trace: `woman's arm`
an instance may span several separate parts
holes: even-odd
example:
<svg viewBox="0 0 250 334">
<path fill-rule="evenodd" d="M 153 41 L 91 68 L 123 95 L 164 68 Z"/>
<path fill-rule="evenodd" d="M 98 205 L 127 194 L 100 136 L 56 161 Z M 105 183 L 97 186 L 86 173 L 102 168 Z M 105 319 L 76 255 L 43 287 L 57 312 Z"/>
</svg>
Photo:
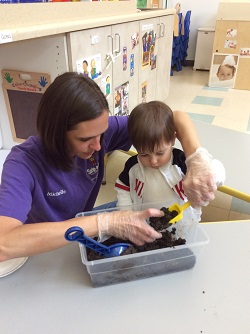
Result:
<svg viewBox="0 0 250 334">
<path fill-rule="evenodd" d="M 78 226 L 82 228 L 87 236 L 92 237 L 99 236 L 102 240 L 102 237 L 111 236 L 131 241 L 138 245 L 142 245 L 146 242 L 153 242 L 154 240 L 162 237 L 162 235 L 156 231 L 146 223 L 146 219 L 153 216 L 160 217 L 163 213 L 157 209 L 148 209 L 140 212 L 132 211 L 119 211 L 106 213 L 100 213 L 96 215 L 74 218 L 66 221 L 58 222 L 46 222 L 30 224 L 22 224 L 20 220 L 4 216 L 0 216 L 0 262 L 13 258 L 24 257 L 34 255 L 39 253 L 48 252 L 61 247 L 66 246 L 69 242 L 65 240 L 64 235 L 67 229 L 73 226 Z"/>
<path fill-rule="evenodd" d="M 201 145 L 194 125 L 187 113 L 180 111 L 173 111 L 176 134 L 177 139 L 181 142 L 182 147 L 186 156 L 187 157 L 195 152 Z"/>
<path fill-rule="evenodd" d="M 35 254 L 47 252 L 64 246 L 68 244 L 68 241 L 64 238 L 64 234 L 69 227 L 79 224 L 88 236 L 93 237 L 98 235 L 98 229 L 96 216 L 93 216 L 76 218 L 62 222 L 47 222 L 31 224 L 24 224 L 16 219 L 4 216 L 0 216 L 0 262 L 13 258 L 35 255 Z"/>
<path fill-rule="evenodd" d="M 211 163 L 212 157 L 207 150 L 201 147 L 195 127 L 188 115 L 184 112 L 176 111 L 174 113 L 174 118 L 177 137 L 180 141 L 187 159 L 186 158 L 187 172 L 183 183 L 183 187 L 186 195 L 192 206 L 196 208 L 200 206 L 206 206 L 209 202 L 215 198 L 214 193 L 217 188 L 216 184 L 215 175 Z"/>
</svg>

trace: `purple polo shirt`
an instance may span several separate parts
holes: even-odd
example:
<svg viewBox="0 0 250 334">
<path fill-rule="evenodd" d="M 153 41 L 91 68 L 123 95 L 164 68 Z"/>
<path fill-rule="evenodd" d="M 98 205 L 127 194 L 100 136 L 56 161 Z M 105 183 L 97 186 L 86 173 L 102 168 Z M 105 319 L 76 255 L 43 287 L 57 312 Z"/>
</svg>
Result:
<svg viewBox="0 0 250 334">
<path fill-rule="evenodd" d="M 32 223 L 49 221 L 63 221 L 74 217 L 79 212 L 92 210 L 100 188 L 104 173 L 104 155 L 108 152 L 118 149 L 127 150 L 131 147 L 131 143 L 128 137 L 127 128 L 127 117 L 110 116 L 108 129 L 105 133 L 101 150 L 93 155 L 90 159 L 84 160 L 76 157 L 76 168 L 70 172 L 66 172 L 56 169 L 47 162 L 44 156 L 39 137 L 30 137 L 23 143 L 12 148 L 3 166 L 2 179 L 0 187 L 0 215 L 14 218 L 26 223 Z"/>
</svg>

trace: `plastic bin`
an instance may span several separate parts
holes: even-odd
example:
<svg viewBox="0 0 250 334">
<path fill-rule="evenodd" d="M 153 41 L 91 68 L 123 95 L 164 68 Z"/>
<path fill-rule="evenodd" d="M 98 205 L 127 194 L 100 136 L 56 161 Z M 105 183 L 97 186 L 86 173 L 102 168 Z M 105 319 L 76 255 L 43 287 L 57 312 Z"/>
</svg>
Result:
<svg viewBox="0 0 250 334">
<path fill-rule="evenodd" d="M 152 277 L 165 274 L 187 270 L 193 268 L 196 262 L 197 257 L 201 252 L 203 248 L 209 241 L 208 237 L 195 218 L 191 208 L 184 211 L 183 220 L 175 224 L 177 237 L 181 237 L 186 239 L 186 244 L 172 248 L 168 248 L 110 258 L 92 261 L 88 260 L 85 246 L 79 243 L 82 262 L 86 267 L 92 281 L 94 287 L 98 287 Z M 145 205 L 133 206 L 132 210 L 143 210 L 150 207 L 160 208 L 164 206 L 168 207 L 173 203 L 153 203 Z M 89 215 L 96 214 L 98 211 L 91 212 L 79 213 L 77 216 Z M 121 208 L 103 210 L 106 212 L 117 210 L 121 210 Z M 122 210 L 126 210 L 125 206 Z"/>
</svg>

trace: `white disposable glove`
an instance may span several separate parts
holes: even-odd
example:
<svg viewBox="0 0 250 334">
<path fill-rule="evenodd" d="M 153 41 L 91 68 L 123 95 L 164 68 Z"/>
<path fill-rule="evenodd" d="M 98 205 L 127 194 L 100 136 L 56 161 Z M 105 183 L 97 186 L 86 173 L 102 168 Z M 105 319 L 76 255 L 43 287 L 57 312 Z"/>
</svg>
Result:
<svg viewBox="0 0 250 334">
<path fill-rule="evenodd" d="M 212 157 L 205 148 L 200 147 L 190 156 L 186 159 L 187 171 L 183 184 L 184 191 L 192 207 L 196 208 L 200 206 L 205 206 L 209 204 L 209 201 L 213 200 L 215 197 L 214 193 L 217 188 L 215 174 L 211 163 Z"/>
<path fill-rule="evenodd" d="M 157 209 L 149 209 L 142 211 L 119 211 L 100 213 L 97 214 L 98 227 L 99 231 L 99 241 L 101 242 L 105 240 L 111 236 L 125 240 L 129 240 L 135 244 L 139 246 L 143 245 L 145 242 L 149 243 L 154 241 L 157 239 L 162 237 L 161 233 L 155 231 L 152 227 L 147 224 L 146 219 L 150 217 L 159 217 L 163 216 L 163 212 Z"/>
</svg>

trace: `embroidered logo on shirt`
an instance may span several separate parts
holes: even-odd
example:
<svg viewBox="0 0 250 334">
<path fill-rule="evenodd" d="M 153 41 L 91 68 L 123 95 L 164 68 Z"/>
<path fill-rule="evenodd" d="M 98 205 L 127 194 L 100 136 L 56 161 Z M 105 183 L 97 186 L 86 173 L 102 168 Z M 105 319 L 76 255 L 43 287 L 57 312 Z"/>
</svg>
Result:
<svg viewBox="0 0 250 334">
<path fill-rule="evenodd" d="M 99 168 L 99 166 L 95 166 L 97 167 L 93 167 L 88 169 L 87 170 L 88 175 L 92 175 L 97 173 Z"/>
<path fill-rule="evenodd" d="M 94 157 L 92 155 L 92 157 L 88 159 L 92 166 L 92 167 L 87 169 L 87 174 L 90 176 L 92 176 L 98 173 L 99 167 L 99 165 Z"/>
<path fill-rule="evenodd" d="M 66 193 L 66 190 L 61 189 L 60 191 L 54 192 L 49 192 L 48 191 L 47 196 L 58 196 L 62 195 Z"/>
</svg>

